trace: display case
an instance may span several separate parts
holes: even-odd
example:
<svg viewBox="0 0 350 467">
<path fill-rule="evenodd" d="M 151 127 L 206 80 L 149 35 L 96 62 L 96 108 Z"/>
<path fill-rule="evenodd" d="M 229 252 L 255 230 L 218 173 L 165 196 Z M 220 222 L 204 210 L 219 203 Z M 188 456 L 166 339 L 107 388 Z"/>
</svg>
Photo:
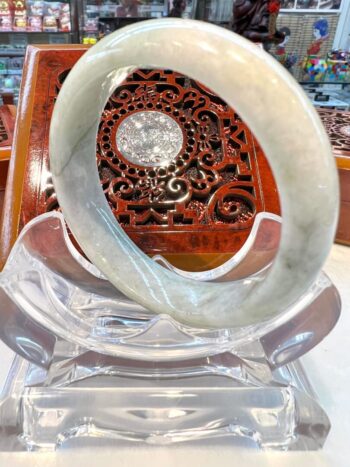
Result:
<svg viewBox="0 0 350 467">
<path fill-rule="evenodd" d="M 167 17 L 174 7 L 172 0 L 83 0 L 78 2 L 79 14 L 79 19 L 80 41 L 86 44 L 94 44 L 98 38 L 131 23 L 147 19 Z M 194 14 L 194 8 L 195 0 L 187 0 L 180 7 L 182 17 L 192 18 Z"/>
<path fill-rule="evenodd" d="M 234 0 L 219 0 L 215 1 L 211 0 L 199 0 L 196 2 L 195 15 L 196 19 L 213 22 L 219 24 L 224 25 L 228 25 L 232 17 L 232 13 Z"/>
<path fill-rule="evenodd" d="M 27 0 L 5 0 L 0 3 L 0 94 L 12 93 L 14 97 L 14 103 L 16 103 L 19 89 L 25 52 L 27 45 L 32 44 L 64 44 L 78 41 L 78 31 L 74 18 L 76 10 L 74 1 L 69 0 L 59 1 Z"/>
</svg>

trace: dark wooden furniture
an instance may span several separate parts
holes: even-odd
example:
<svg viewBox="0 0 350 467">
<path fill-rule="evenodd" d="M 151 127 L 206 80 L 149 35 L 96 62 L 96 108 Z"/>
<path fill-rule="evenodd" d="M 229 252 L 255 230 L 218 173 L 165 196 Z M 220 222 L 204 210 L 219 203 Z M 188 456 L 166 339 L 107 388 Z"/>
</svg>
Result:
<svg viewBox="0 0 350 467">
<path fill-rule="evenodd" d="M 136 71 L 113 93 L 103 112 L 97 140 L 97 162 L 102 188 L 113 212 L 129 236 L 148 254 L 161 253 L 178 266 L 198 270 L 218 265 L 238 250 L 246 240 L 256 214 L 262 211 L 280 212 L 276 187 L 265 156 L 246 125 L 224 102 L 202 85 L 174 72 L 157 70 L 149 71 Z M 1 261 L 3 265 L 18 234 L 25 224 L 39 214 L 58 208 L 56 197 L 50 174 L 48 144 L 50 120 L 56 98 L 67 74 L 87 48 L 79 45 L 59 46 L 30 46 L 27 52 L 20 95 L 16 128 L 2 223 L 1 240 Z M 115 135 L 120 122 L 127 116 L 142 110 L 157 110 L 171 116 L 182 128 L 184 144 L 176 159 L 164 167 L 143 167 L 129 163 L 117 149 Z"/>
</svg>

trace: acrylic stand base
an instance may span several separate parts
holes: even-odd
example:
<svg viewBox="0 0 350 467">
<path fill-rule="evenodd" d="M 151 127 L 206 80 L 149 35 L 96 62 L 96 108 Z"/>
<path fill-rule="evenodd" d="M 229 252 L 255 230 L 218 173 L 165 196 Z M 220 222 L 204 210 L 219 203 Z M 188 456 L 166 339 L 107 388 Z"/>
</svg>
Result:
<svg viewBox="0 0 350 467">
<path fill-rule="evenodd" d="M 84 375 L 84 369 L 72 361 L 68 366 L 61 362 L 46 372 L 18 357 L 14 360 L 0 406 L 0 450 L 12 451 L 31 450 L 55 450 L 93 442 L 96 437 L 99 443 L 123 445 L 133 442 L 161 445 L 183 442 L 196 443 L 200 442 L 221 444 L 258 449 L 293 450 L 321 448 L 330 428 L 329 420 L 316 400 L 302 366 L 298 360 L 270 372 L 266 366 L 257 362 L 238 360 L 236 356 L 226 354 L 196 362 L 196 376 L 190 366 L 182 368 L 183 377 L 169 378 L 162 369 L 154 367 L 149 379 L 130 377 L 137 374 L 137 362 L 132 370 L 123 366 L 125 362 L 104 368 L 104 374 Z M 179 366 L 176 373 L 181 374 Z"/>
<path fill-rule="evenodd" d="M 91 446 L 93 442 L 120 444 L 139 442 L 162 445 L 183 442 L 225 443 L 259 449 L 293 450 L 321 448 L 330 428 L 329 420 L 317 401 L 298 359 L 321 341 L 331 330 L 339 318 L 341 306 L 338 291 L 323 272 L 312 286 L 296 303 L 272 320 L 245 327 L 217 329 L 195 328 L 176 321 L 167 315 L 155 314 L 130 300 L 103 278 L 93 265 L 83 258 L 70 242 L 62 214 L 50 213 L 37 217 L 23 229 L 0 276 L 0 338 L 17 354 L 0 401 L 0 450 L 53 450 L 82 443 Z M 174 272 L 202 281 L 238 281 L 253 274 L 261 279 L 266 274 L 277 250 L 281 225 L 280 218 L 265 213 L 257 215 L 250 237 L 240 252 L 223 265 L 209 272 L 193 273 L 177 270 L 160 258 L 155 259 Z"/>
</svg>

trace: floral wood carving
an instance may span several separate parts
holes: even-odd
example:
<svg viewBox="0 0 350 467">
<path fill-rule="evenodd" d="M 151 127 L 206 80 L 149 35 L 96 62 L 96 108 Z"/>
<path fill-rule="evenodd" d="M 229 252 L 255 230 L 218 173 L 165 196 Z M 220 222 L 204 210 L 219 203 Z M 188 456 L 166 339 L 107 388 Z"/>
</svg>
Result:
<svg viewBox="0 0 350 467">
<path fill-rule="evenodd" d="M 97 163 L 102 186 L 108 202 L 118 221 L 124 226 L 130 228 L 162 226 L 169 228 L 177 227 L 219 228 L 241 229 L 250 226 L 255 213 L 262 210 L 258 172 L 253 141 L 249 132 L 238 116 L 222 100 L 198 83 L 177 73 L 157 70 L 148 71 L 139 70 L 130 75 L 122 85 L 111 96 L 102 115 L 97 140 Z M 183 132 L 183 146 L 175 159 L 166 165 L 156 167 L 131 163 L 119 150 L 116 136 L 119 126 L 130 115 L 146 111 L 159 111 L 175 120 Z M 55 195 L 51 185 L 47 192 L 47 210 L 57 207 Z M 58 76 L 56 88 L 58 92 L 69 70 L 65 71 Z"/>
<path fill-rule="evenodd" d="M 14 118 L 11 113 L 7 105 L 2 105 L 4 106 L 0 106 L 0 148 L 6 147 L 10 147 L 12 143 L 13 134 L 14 128 Z"/>
<path fill-rule="evenodd" d="M 266 211 L 280 214 L 279 200 L 276 185 L 264 153 L 247 127 L 230 108 L 203 86 L 175 73 L 159 71 L 134 72 L 111 97 L 103 113 L 96 143 L 96 158 L 102 186 L 109 204 L 128 236 L 146 253 L 152 255 L 159 253 L 176 257 L 178 267 L 187 267 L 202 270 L 220 264 L 219 257 L 237 252 L 249 236 L 256 212 Z M 24 71 L 20 101 L 21 107 L 29 106 L 33 111 L 20 114 L 15 144 L 19 145 L 14 158 L 19 163 L 15 166 L 16 178 L 21 189 L 20 201 L 6 228 L 14 232 L 2 249 L 5 260 L 18 233 L 34 217 L 48 211 L 59 209 L 50 171 L 49 138 L 50 122 L 56 98 L 67 74 L 87 48 L 81 45 L 56 45 L 52 46 L 29 46 Z M 151 166 L 146 160 L 150 153 L 126 160 L 116 146 L 115 136 L 119 128 L 118 138 L 119 146 L 123 148 L 120 137 L 127 118 L 136 120 L 152 109 L 170 123 L 166 128 L 176 125 L 181 144 L 175 144 L 168 162 Z M 138 139 L 129 139 L 133 146 L 138 146 Z M 29 67 L 31 60 L 37 65 Z M 79 173 L 75 181 L 79 184 Z"/>
<path fill-rule="evenodd" d="M 1 145 L 6 144 L 6 143 L 8 140 L 8 134 L 6 128 L 5 129 L 4 123 L 0 115 L 0 143 Z"/>
</svg>

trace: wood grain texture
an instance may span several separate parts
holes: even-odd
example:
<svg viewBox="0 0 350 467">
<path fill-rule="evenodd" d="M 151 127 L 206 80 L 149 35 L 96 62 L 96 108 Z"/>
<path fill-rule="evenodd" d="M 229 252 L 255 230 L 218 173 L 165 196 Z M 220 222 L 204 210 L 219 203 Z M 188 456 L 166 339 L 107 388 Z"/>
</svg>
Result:
<svg viewBox="0 0 350 467">
<path fill-rule="evenodd" d="M 10 157 L 15 123 L 15 115 L 14 106 L 10 105 L 2 105 L 0 108 L 0 165 L 2 161 L 8 161 Z"/>
<path fill-rule="evenodd" d="M 153 71 L 133 74 L 111 97 L 102 116 L 96 151 L 97 163 L 103 189 L 115 215 L 131 238 L 148 254 L 164 253 L 175 266 L 186 269 L 201 270 L 217 266 L 225 261 L 242 246 L 248 236 L 256 213 L 264 210 L 279 213 L 279 204 L 276 186 L 266 158 L 252 134 L 236 114 L 206 88 L 178 74 Z M 28 48 L 25 64 L 1 227 L 1 250 L 0 265 L 3 265 L 18 234 L 25 224 L 37 215 L 58 208 L 49 168 L 48 140 L 50 120 L 55 100 L 66 75 L 87 47 L 78 45 L 32 46 Z M 141 108 L 159 110 L 172 115 L 180 124 L 185 136 L 185 144 L 173 168 L 169 164 L 164 171 L 145 170 L 126 161 L 115 146 L 115 133 L 121 120 Z M 340 129 L 350 124 L 350 114 L 321 109 L 319 113 L 329 134 L 340 173 L 342 194 L 341 214 L 336 241 L 350 244 L 349 194 L 350 190 L 350 140 Z M 175 179 L 179 180 L 182 197 L 180 201 L 171 197 L 165 187 Z M 7 168 L 4 164 L 2 172 L 6 174 Z M 127 190 L 132 185 L 132 196 Z"/>
<path fill-rule="evenodd" d="M 148 254 L 165 253 L 171 255 L 173 263 L 180 267 L 190 259 L 184 257 L 191 252 L 191 261 L 197 270 L 205 269 L 207 264 L 219 264 L 242 246 L 248 236 L 256 213 L 264 210 L 279 213 L 279 204 L 277 190 L 266 158 L 246 126 L 232 110 L 206 88 L 178 74 L 151 71 L 134 73 L 111 97 L 102 116 L 96 154 L 101 183 L 112 210 L 131 238 Z M 66 75 L 85 50 L 83 46 L 32 47 L 28 48 L 19 108 L 9 187 L 5 202 L 5 209 L 9 214 L 12 201 L 16 201 L 10 216 L 4 220 L 1 242 L 4 261 L 21 228 L 37 215 L 58 208 L 49 170 L 48 140 L 50 120 L 55 100 Z M 123 158 L 115 144 L 115 133 L 122 118 L 141 109 L 152 109 L 173 115 L 182 128 L 185 144 L 173 164 L 155 170 L 133 165 Z M 180 196 L 169 193 L 167 187 L 178 184 Z M 134 186 L 131 195 L 127 193 L 127 186 Z"/>
<path fill-rule="evenodd" d="M 40 96 L 40 91 L 47 95 L 47 77 L 38 76 L 38 70 L 45 51 L 52 53 L 52 59 L 51 64 L 55 67 L 55 51 L 62 48 L 53 46 L 29 46 L 27 50 L 21 85 L 19 103 L 16 118 L 16 122 L 5 196 L 3 208 L 0 235 L 0 267 L 3 266 L 20 231 L 24 224 L 24 215 L 23 196 L 29 195 L 32 201 L 31 188 L 35 194 L 37 190 L 36 182 L 40 184 L 42 163 L 41 159 L 43 141 L 38 140 L 42 130 L 40 122 L 34 116 L 40 114 L 46 115 L 45 110 L 35 99 Z M 83 50 L 78 46 L 67 46 L 67 50 Z M 73 64 L 78 58 L 77 54 L 72 62 Z"/>
</svg>

